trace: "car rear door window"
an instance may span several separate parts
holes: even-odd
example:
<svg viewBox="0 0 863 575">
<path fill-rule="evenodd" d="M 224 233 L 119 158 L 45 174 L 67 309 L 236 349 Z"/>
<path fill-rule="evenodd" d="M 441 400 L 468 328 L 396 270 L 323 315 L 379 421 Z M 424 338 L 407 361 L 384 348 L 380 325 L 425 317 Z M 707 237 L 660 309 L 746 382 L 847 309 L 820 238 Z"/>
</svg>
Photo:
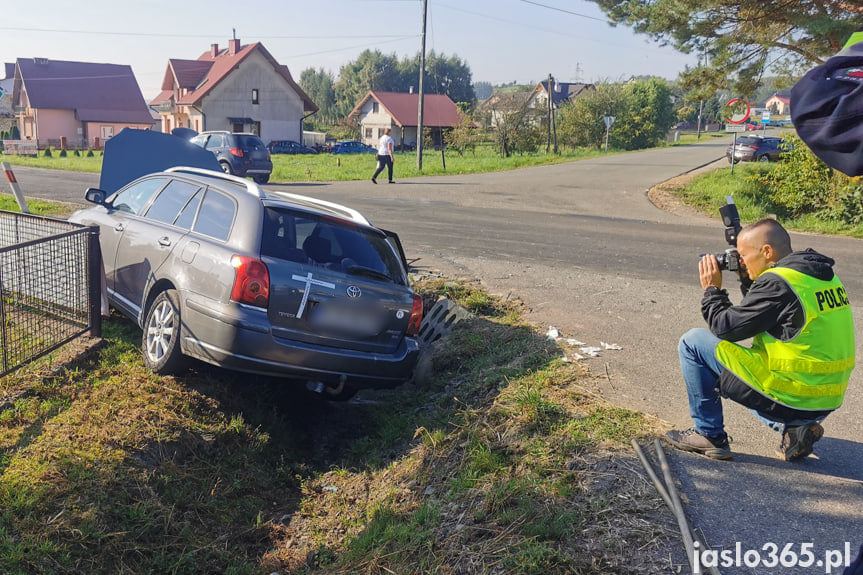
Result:
<svg viewBox="0 0 863 575">
<path fill-rule="evenodd" d="M 224 194 L 208 189 L 202 202 L 193 230 L 198 233 L 223 241 L 227 240 L 230 233 L 236 210 L 233 200 Z"/>
<path fill-rule="evenodd" d="M 180 180 L 172 180 L 161 192 L 155 199 L 146 214 L 147 218 L 170 224 L 174 223 L 181 211 L 200 188 L 198 184 L 193 184 Z"/>
<path fill-rule="evenodd" d="M 321 266 L 348 274 L 363 275 L 384 281 L 391 281 L 398 284 L 404 284 L 404 276 L 400 260 L 384 235 L 374 230 L 332 218 L 322 217 L 292 210 L 268 207 L 265 214 L 261 251 L 264 256 Z"/>
<path fill-rule="evenodd" d="M 205 147 L 207 149 L 214 149 L 224 147 L 224 136 L 221 134 L 212 134 L 208 140 Z"/>
<path fill-rule="evenodd" d="M 164 177 L 153 177 L 135 183 L 117 193 L 111 201 L 111 205 L 117 210 L 133 214 L 140 214 L 150 199 L 158 190 L 164 186 L 168 179 Z"/>
</svg>

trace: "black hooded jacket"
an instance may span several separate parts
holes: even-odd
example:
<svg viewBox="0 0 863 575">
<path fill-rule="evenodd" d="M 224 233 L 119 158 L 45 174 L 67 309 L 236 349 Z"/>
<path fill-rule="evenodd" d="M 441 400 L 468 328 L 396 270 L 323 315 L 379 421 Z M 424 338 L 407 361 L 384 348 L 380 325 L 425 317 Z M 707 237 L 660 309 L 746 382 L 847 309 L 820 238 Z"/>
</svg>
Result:
<svg viewBox="0 0 863 575">
<path fill-rule="evenodd" d="M 732 342 L 744 340 L 764 332 L 781 341 L 793 339 L 802 329 L 805 318 L 804 309 L 796 294 L 785 280 L 776 274 L 762 274 L 748 288 L 740 304 L 736 306 L 732 304 L 726 290 L 710 287 L 706 288 L 702 301 L 702 313 L 711 332 L 721 339 Z M 826 415 L 829 411 L 817 412 L 797 410 L 777 403 L 754 389 L 725 368 L 720 376 L 719 384 L 722 395 L 746 406 L 764 412 L 777 419 L 787 421 L 812 417 L 822 413 Z M 826 282 L 832 279 L 834 260 L 811 249 L 794 252 L 777 262 L 777 266 L 792 269 Z"/>
</svg>

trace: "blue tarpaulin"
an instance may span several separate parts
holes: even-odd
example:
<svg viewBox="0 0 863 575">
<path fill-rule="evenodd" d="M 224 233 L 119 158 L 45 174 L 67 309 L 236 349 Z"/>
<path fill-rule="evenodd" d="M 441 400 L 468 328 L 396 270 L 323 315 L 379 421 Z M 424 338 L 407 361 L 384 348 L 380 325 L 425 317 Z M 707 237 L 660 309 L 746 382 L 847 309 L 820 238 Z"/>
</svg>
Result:
<svg viewBox="0 0 863 575">
<path fill-rule="evenodd" d="M 220 165 L 213 153 L 191 143 L 188 139 L 153 131 L 130 129 L 126 128 L 105 143 L 104 155 L 100 183 L 100 188 L 110 195 L 129 183 L 140 177 L 151 173 L 163 171 L 171 167 L 184 166 L 201 168 L 222 172 Z"/>
</svg>

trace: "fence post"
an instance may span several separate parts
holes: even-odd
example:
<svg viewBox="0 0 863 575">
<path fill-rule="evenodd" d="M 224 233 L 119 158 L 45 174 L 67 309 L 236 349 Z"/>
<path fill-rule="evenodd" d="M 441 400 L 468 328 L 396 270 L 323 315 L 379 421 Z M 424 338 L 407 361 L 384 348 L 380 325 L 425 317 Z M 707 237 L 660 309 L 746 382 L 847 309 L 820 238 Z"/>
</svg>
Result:
<svg viewBox="0 0 863 575">
<path fill-rule="evenodd" d="M 11 168 L 10 164 L 6 162 L 2 162 L 0 165 L 4 171 L 13 193 L 18 204 L 23 213 L 30 213 L 29 208 L 24 198 L 19 185 Z"/>
<path fill-rule="evenodd" d="M 103 296 L 102 291 L 102 260 L 99 239 L 99 226 L 89 226 L 88 241 L 88 268 L 89 284 L 88 288 L 89 298 L 89 313 L 90 333 L 91 337 L 97 338 L 101 338 L 102 334 L 102 324 L 101 305 Z"/>
</svg>

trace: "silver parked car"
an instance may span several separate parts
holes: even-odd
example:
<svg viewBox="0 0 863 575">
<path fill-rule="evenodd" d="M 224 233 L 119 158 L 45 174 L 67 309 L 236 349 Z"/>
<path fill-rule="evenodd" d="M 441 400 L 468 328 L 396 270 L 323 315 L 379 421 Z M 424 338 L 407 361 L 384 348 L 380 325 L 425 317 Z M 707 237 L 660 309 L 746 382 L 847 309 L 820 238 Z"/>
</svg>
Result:
<svg viewBox="0 0 863 575">
<path fill-rule="evenodd" d="M 160 375 L 179 371 L 188 357 L 238 371 L 303 379 L 335 398 L 344 398 L 365 387 L 392 387 L 410 378 L 418 355 L 416 336 L 422 317 L 422 300 L 409 286 L 403 251 L 396 235 L 372 226 L 360 213 L 344 206 L 293 194 L 266 191 L 251 181 L 206 169 L 178 167 L 140 177 L 109 196 L 102 190 L 89 188 L 85 198 L 96 206 L 76 212 L 69 220 L 86 225 L 98 225 L 110 304 L 143 328 L 142 345 L 145 364 Z"/>
</svg>

